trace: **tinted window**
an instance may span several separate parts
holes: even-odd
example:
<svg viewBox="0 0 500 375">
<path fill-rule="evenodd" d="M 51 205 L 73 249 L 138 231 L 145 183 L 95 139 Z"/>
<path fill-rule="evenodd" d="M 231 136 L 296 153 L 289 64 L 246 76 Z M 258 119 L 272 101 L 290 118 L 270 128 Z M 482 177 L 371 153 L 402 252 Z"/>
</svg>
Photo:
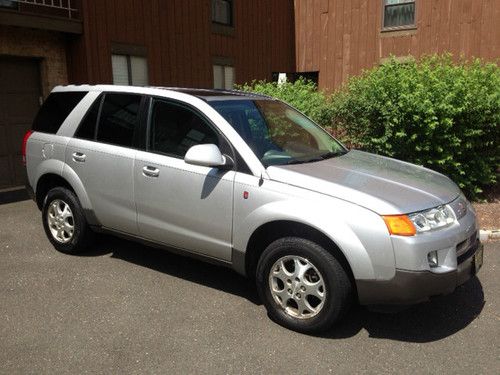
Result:
<svg viewBox="0 0 500 375">
<path fill-rule="evenodd" d="M 218 137 L 214 130 L 200 117 L 194 112 L 186 107 L 176 104 L 159 101 L 155 101 L 154 103 L 151 121 L 151 126 L 150 147 L 152 151 L 164 153 L 173 156 L 183 158 L 190 147 L 199 144 L 215 144 L 219 146 Z"/>
<path fill-rule="evenodd" d="M 39 111 L 33 123 L 33 130 L 36 131 L 54 134 L 57 132 L 64 121 L 74 108 L 88 92 L 61 92 L 59 93 L 51 93 Z"/>
<path fill-rule="evenodd" d="M 95 138 L 95 134 L 96 124 L 101 103 L 102 99 L 102 96 L 99 96 L 94 102 L 88 111 L 75 134 L 76 138 L 92 140 Z"/>
<path fill-rule="evenodd" d="M 119 94 L 106 94 L 102 105 L 97 134 L 97 141 L 127 147 L 133 146 L 134 132 L 138 128 L 139 121 L 139 111 L 141 100 L 141 95 Z"/>
</svg>

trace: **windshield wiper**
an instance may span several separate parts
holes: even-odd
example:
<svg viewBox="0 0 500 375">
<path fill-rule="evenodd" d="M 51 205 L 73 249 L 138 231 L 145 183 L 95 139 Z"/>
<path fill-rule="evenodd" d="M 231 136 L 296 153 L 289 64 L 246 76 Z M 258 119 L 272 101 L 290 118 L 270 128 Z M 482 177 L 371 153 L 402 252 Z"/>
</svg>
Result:
<svg viewBox="0 0 500 375">
<path fill-rule="evenodd" d="M 287 162 L 287 164 L 301 164 L 320 161 L 331 158 L 343 155 L 348 151 L 341 150 L 343 151 L 331 151 L 323 154 L 308 158 L 304 159 L 293 159 Z"/>
<path fill-rule="evenodd" d="M 323 160 L 339 156 L 343 155 L 348 152 L 343 150 L 341 151 L 333 151 L 325 153 L 320 156 L 321 158 L 321 160 Z"/>
<path fill-rule="evenodd" d="M 290 160 L 287 164 L 302 164 L 312 162 L 320 161 L 325 160 L 321 157 L 313 157 L 315 158 L 301 159 L 294 159 Z"/>
</svg>

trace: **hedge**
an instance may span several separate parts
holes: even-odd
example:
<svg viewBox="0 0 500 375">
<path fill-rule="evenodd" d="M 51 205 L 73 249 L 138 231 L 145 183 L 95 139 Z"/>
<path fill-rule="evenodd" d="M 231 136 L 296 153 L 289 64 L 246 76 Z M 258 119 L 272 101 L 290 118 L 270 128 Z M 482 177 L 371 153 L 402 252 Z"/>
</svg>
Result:
<svg viewBox="0 0 500 375">
<path fill-rule="evenodd" d="M 337 130 L 342 132 L 344 139 L 367 151 L 400 159 L 428 167 L 447 175 L 458 184 L 468 197 L 475 199 L 479 198 L 484 189 L 496 184 L 500 159 L 500 68 L 494 63 L 484 63 L 479 60 L 454 62 L 451 55 L 433 56 L 399 63 L 394 57 L 384 64 L 349 80 L 343 89 L 333 95 L 331 103 L 333 114 L 332 123 Z"/>
</svg>

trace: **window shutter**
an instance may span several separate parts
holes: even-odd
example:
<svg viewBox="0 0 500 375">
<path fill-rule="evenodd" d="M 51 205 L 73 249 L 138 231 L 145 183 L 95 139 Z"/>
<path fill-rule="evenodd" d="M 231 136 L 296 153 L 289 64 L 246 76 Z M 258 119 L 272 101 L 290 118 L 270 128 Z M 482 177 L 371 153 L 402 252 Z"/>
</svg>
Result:
<svg viewBox="0 0 500 375">
<path fill-rule="evenodd" d="M 225 82 L 224 88 L 227 89 L 233 89 L 234 85 L 234 68 L 230 66 L 225 66 L 224 69 L 224 84 Z"/>
<path fill-rule="evenodd" d="M 112 66 L 113 80 L 113 84 L 118 85 L 129 85 L 128 70 L 127 57 L 123 55 L 112 55 Z"/>
<path fill-rule="evenodd" d="M 223 89 L 224 87 L 224 67 L 220 65 L 213 65 L 214 89 Z"/>
<path fill-rule="evenodd" d="M 147 61 L 145 57 L 130 56 L 131 65 L 131 69 L 132 85 L 141 86 L 148 86 L 148 72 Z"/>
</svg>

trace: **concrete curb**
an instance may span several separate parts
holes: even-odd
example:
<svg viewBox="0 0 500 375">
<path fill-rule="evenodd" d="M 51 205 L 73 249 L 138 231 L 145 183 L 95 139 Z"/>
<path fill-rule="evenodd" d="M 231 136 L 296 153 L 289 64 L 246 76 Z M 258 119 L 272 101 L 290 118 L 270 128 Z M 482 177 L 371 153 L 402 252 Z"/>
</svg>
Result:
<svg viewBox="0 0 500 375">
<path fill-rule="evenodd" d="M 480 230 L 479 236 L 481 242 L 485 242 L 492 239 L 500 239 L 500 229 L 496 229 L 492 230 Z"/>
</svg>

